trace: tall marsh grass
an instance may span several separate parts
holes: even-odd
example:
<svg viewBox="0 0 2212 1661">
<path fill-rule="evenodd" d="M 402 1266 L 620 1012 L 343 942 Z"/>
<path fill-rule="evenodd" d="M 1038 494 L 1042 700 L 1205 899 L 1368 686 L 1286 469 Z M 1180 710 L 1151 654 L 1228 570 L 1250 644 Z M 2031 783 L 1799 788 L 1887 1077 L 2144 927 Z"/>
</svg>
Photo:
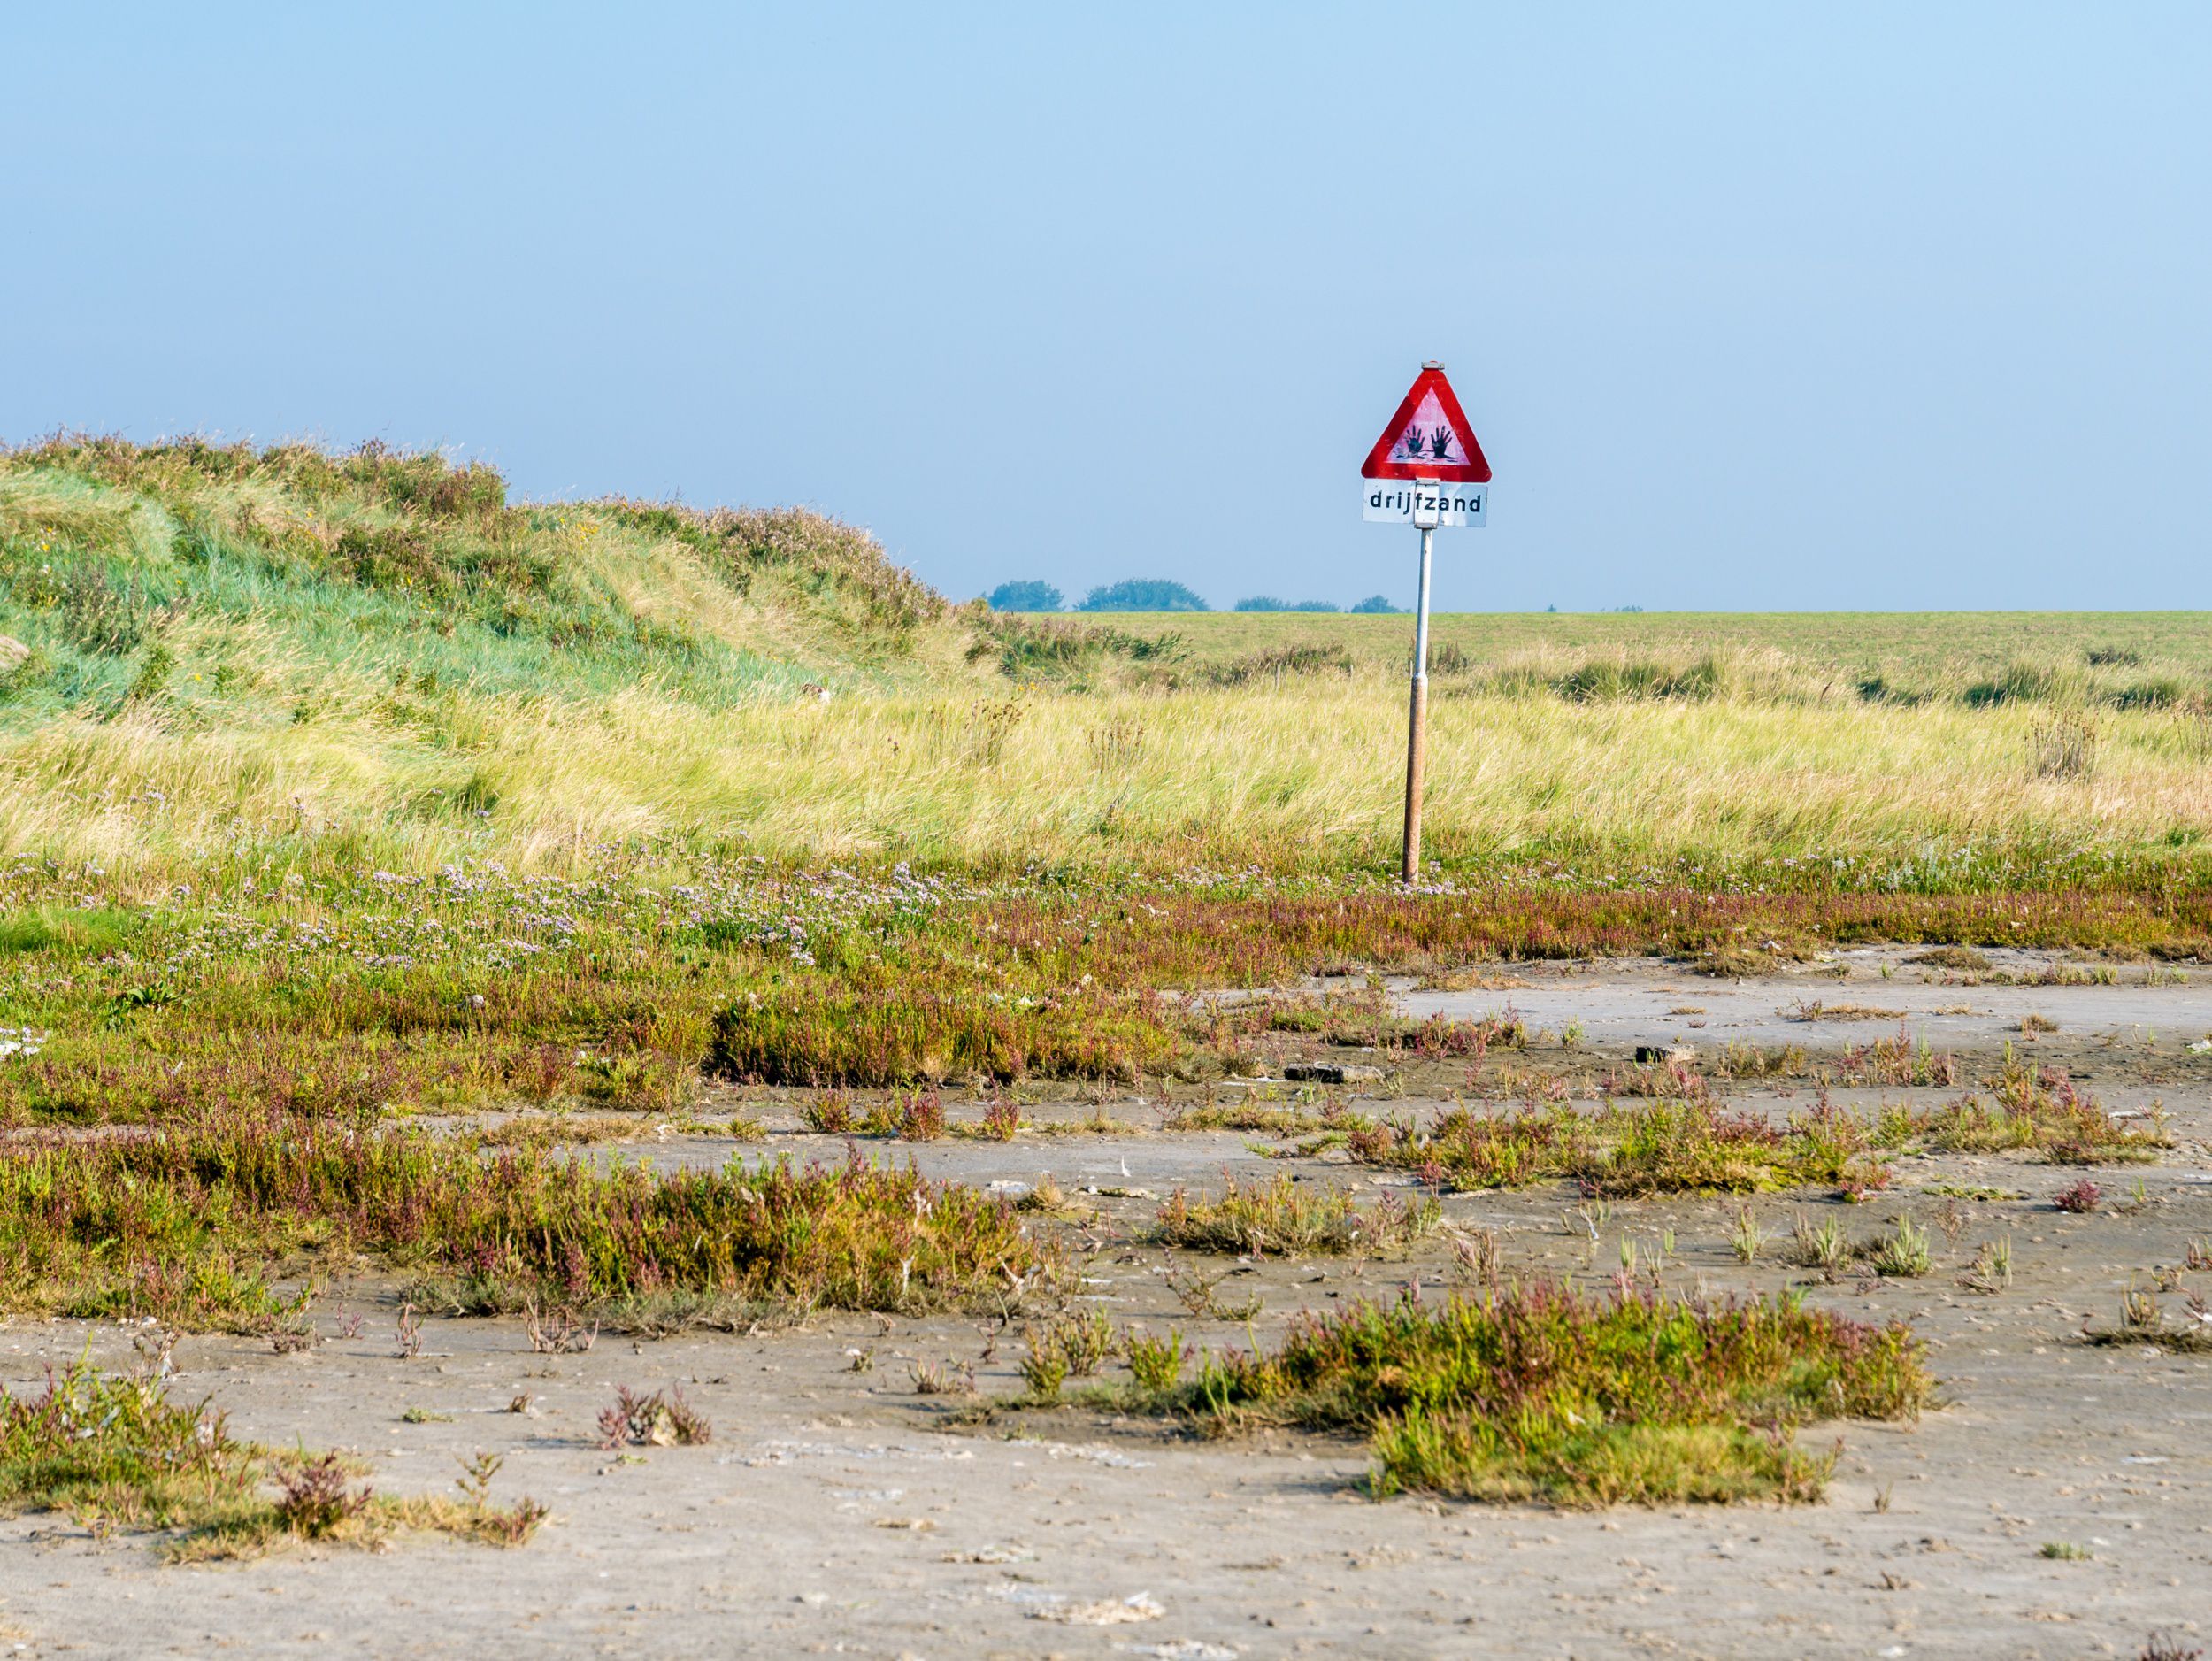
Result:
<svg viewBox="0 0 2212 1661">
<path fill-rule="evenodd" d="M 541 866 L 620 837 L 708 838 L 785 863 L 902 861 L 986 871 L 1028 867 L 1344 869 L 1386 862 L 1397 835 L 1404 717 L 1400 687 L 1373 674 L 1296 687 L 1031 697 L 1018 720 L 974 716 L 975 700 L 896 691 L 812 704 L 765 698 L 711 711 L 640 685 L 586 703 L 449 696 L 442 722 L 471 736 L 431 742 L 337 696 L 324 717 L 284 726 L 216 725 L 147 705 L 101 720 L 71 713 L 0 734 L 0 763 L 14 784 L 0 804 L 0 853 L 167 869 L 245 842 L 271 855 L 341 843 L 368 861 L 419 870 L 471 855 Z M 2048 762 L 2047 723 L 2029 710 L 1680 702 L 1574 703 L 1488 694 L 1431 705 L 1428 848 L 1447 868 L 1486 861 L 1614 866 L 1647 861 L 1874 860 L 1932 868 L 1947 861 L 2165 863 L 2192 855 L 2212 830 L 2212 775 L 2169 715 L 2114 713 L 2101 723 L 2095 771 Z M 1100 732 L 1141 732 L 1143 742 L 1111 745 L 1113 765 L 1095 765 Z"/>
<path fill-rule="evenodd" d="M 178 1325 L 261 1329 L 288 1309 L 270 1285 L 277 1273 L 370 1256 L 389 1269 L 428 1275 L 455 1307 L 476 1311 L 620 1306 L 926 1309 L 1016 1296 L 1048 1261 L 1010 1208 L 972 1189 L 854 1160 L 838 1168 L 735 1160 L 717 1170 L 671 1171 L 400 1133 L 360 1131 L 304 1119 L 242 1113 L 88 1142 L 19 1142 L 0 1155 L 0 1305 L 92 1316 L 154 1316 Z"/>
</svg>

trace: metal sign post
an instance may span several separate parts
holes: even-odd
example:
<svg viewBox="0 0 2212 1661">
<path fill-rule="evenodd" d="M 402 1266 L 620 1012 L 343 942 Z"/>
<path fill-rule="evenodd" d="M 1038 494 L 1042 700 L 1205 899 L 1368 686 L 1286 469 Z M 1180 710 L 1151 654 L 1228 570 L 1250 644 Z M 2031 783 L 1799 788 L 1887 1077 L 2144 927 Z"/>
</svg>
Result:
<svg viewBox="0 0 2212 1661">
<path fill-rule="evenodd" d="M 1437 510 L 1432 505 L 1425 511 L 1417 504 L 1415 523 L 1419 527 L 1420 555 L 1416 631 L 1410 688 L 1407 773 L 1402 842 L 1402 882 L 1410 886 L 1418 880 L 1420 867 L 1421 823 L 1425 753 L 1425 722 L 1428 681 L 1427 671 L 1432 550 Z"/>
<path fill-rule="evenodd" d="M 1419 881 L 1425 773 L 1430 596 L 1433 530 L 1440 525 L 1482 527 L 1486 521 L 1490 467 L 1439 363 L 1428 362 L 1362 467 L 1363 480 L 1406 482 L 1363 486 L 1363 519 L 1372 522 L 1410 523 L 1419 529 L 1421 550 L 1409 707 L 1401 880 L 1409 887 Z"/>
</svg>

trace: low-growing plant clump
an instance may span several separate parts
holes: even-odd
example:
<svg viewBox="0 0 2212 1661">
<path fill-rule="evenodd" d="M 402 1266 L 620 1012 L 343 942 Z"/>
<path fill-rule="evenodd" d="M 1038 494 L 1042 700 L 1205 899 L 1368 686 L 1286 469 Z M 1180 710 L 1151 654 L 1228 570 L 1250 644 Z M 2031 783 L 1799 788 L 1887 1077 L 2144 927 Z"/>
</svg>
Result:
<svg viewBox="0 0 2212 1661">
<path fill-rule="evenodd" d="M 1221 1194 L 1194 1196 L 1179 1188 L 1159 1211 L 1156 1225 L 1162 1242 L 1171 1246 L 1255 1256 L 1392 1252 L 1403 1250 L 1437 1228 L 1441 1210 L 1432 1197 L 1386 1194 L 1363 1209 L 1344 1191 L 1282 1173 L 1271 1180 L 1246 1182 L 1226 1174 Z"/>
<path fill-rule="evenodd" d="M 511 1507 L 494 1506 L 484 1485 L 464 1485 L 464 1501 L 386 1497 L 354 1482 L 337 1455 L 282 1454 L 231 1436 L 224 1415 L 208 1403 L 174 1401 L 158 1372 L 113 1374 L 81 1357 L 33 1396 L 0 1395 L 0 1510 L 57 1510 L 96 1526 L 165 1532 L 167 1556 L 186 1560 L 253 1555 L 287 1538 L 371 1545 L 404 1529 L 426 1529 L 492 1544 L 514 1545 L 527 1540 L 548 1513 L 526 1497 Z"/>
<path fill-rule="evenodd" d="M 50 1375 L 41 1395 L 0 1396 L 0 1505 L 12 1510 L 51 1509 L 137 1529 L 191 1526 L 250 1513 L 265 1469 L 265 1450 L 231 1437 L 224 1416 L 204 1402 L 188 1405 L 171 1399 L 165 1382 L 156 1376 L 109 1374 L 82 1357 L 63 1373 Z"/>
<path fill-rule="evenodd" d="M 2109 1326 L 2085 1326 L 2082 1336 L 2091 1344 L 2103 1346 L 2139 1345 L 2182 1354 L 2212 1354 L 2212 1305 L 2200 1294 L 2190 1293 L 2184 1297 L 2184 1319 L 2170 1320 L 2156 1292 L 2132 1285 L 2122 1294 L 2118 1321 Z"/>
<path fill-rule="evenodd" d="M 2104 1194 L 2099 1184 L 2085 1177 L 2078 1180 L 2058 1191 L 2052 1199 L 2055 1208 L 2064 1212 L 2085 1215 L 2094 1214 L 2100 1208 Z"/>
<path fill-rule="evenodd" d="M 600 1413 L 598 1422 L 600 1446 L 612 1452 L 629 1446 L 687 1446 L 708 1443 L 712 1436 L 710 1422 L 685 1399 L 680 1388 L 673 1387 L 641 1395 L 626 1387 L 618 1387 L 616 1402 Z"/>
<path fill-rule="evenodd" d="M 1333 1315 L 1301 1317 L 1276 1350 L 1210 1356 L 1192 1380 L 1156 1402 L 1218 1434 L 1269 1425 L 1367 1434 L 1377 1456 L 1373 1483 L 1378 1494 L 1412 1490 L 1470 1500 L 1542 1500 L 1572 1505 L 1818 1498 L 1834 1457 L 1800 1450 L 1792 1434 L 1809 1422 L 1845 1418 L 1910 1419 L 1933 1399 L 1919 1343 L 1901 1325 L 1876 1327 L 1788 1300 L 1714 1303 L 1632 1296 L 1599 1301 L 1553 1284 L 1500 1291 L 1479 1302 L 1360 1303 Z"/>
<path fill-rule="evenodd" d="M 1025 1334 L 1025 1355 L 1018 1365 L 1031 1398 L 1046 1403 L 1056 1401 L 1066 1379 L 1092 1377 L 1115 1350 L 1117 1341 L 1110 1320 L 1102 1311 L 1068 1311 L 1030 1327 Z"/>
</svg>

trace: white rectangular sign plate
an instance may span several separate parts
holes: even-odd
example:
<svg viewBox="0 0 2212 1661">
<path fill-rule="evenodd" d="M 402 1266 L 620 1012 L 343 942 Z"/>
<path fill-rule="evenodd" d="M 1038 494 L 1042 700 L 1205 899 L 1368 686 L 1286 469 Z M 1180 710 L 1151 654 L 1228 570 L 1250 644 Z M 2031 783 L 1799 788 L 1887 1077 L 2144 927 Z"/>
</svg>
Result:
<svg viewBox="0 0 2212 1661">
<path fill-rule="evenodd" d="M 1438 484 L 1418 481 L 1364 480 L 1362 486 L 1363 521 L 1409 525 L 1417 524 L 1416 502 L 1425 510 L 1432 507 L 1436 516 L 1433 522 L 1439 526 L 1482 527 L 1486 523 L 1489 486 L 1486 484 Z"/>
</svg>

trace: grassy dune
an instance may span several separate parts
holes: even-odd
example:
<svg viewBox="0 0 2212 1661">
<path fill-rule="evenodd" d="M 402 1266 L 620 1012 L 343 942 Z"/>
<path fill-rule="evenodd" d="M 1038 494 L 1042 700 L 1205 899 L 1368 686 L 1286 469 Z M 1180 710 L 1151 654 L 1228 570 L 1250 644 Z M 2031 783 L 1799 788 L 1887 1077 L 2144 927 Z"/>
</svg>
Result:
<svg viewBox="0 0 2212 1661">
<path fill-rule="evenodd" d="M 1050 621 L 954 607 L 888 564 L 864 534 L 802 512 L 700 512 L 622 502 L 511 505 L 495 473 L 419 456 L 59 440 L 0 458 L 0 853 L 102 868 L 119 882 L 158 888 L 214 862 L 269 872 L 422 871 L 466 857 L 564 870 L 620 839 L 790 864 L 898 862 L 964 871 L 1380 873 L 1392 862 L 1402 740 L 1403 619 L 1275 614 Z M 2212 815 L 2212 631 L 2174 617 L 1448 617 L 1438 623 L 1428 850 L 1443 873 L 1745 881 L 1823 866 L 1839 887 L 1930 889 L 2199 880 Z"/>
</svg>

